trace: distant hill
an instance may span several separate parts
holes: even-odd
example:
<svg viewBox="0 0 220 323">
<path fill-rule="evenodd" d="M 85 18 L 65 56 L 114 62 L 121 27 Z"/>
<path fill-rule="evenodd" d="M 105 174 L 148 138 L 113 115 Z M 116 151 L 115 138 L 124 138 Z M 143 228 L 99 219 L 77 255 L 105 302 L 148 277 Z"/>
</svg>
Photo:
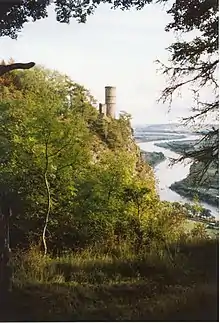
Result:
<svg viewBox="0 0 220 323">
<path fill-rule="evenodd" d="M 137 132 L 154 132 L 161 133 L 159 132 L 174 133 L 198 133 L 205 132 L 209 130 L 211 130 L 212 127 L 217 128 L 218 128 L 218 124 L 205 124 L 201 126 L 191 127 L 193 126 L 185 126 L 181 124 L 176 123 L 172 123 L 170 124 L 154 124 L 138 125 L 134 126 L 134 130 Z"/>
</svg>

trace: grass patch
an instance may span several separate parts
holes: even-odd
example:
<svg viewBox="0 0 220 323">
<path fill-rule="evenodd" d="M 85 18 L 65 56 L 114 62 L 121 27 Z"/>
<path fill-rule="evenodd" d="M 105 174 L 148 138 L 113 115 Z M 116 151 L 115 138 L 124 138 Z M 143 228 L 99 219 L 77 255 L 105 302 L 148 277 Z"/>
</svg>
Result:
<svg viewBox="0 0 220 323">
<path fill-rule="evenodd" d="M 129 254 L 117 258 L 110 255 L 103 255 L 90 251 L 65 256 L 58 258 L 43 257 L 34 249 L 14 258 L 14 278 L 13 287 L 8 304 L 10 309 L 1 313 L 1 321 L 201 321 L 218 321 L 218 241 L 207 241 L 182 245 L 179 252 L 175 257 L 172 264 L 165 255 L 161 256 L 150 254 L 140 255 Z"/>
</svg>

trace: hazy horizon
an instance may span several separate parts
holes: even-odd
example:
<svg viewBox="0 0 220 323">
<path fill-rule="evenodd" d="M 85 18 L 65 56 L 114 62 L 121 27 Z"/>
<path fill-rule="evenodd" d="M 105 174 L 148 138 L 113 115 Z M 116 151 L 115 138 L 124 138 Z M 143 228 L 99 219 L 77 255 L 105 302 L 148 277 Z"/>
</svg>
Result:
<svg viewBox="0 0 220 323">
<path fill-rule="evenodd" d="M 135 127 L 152 126 L 150 125 L 155 126 L 169 126 L 173 125 L 174 127 L 174 125 L 184 127 L 184 125 L 180 123 L 175 122 L 172 122 L 168 123 L 153 123 L 145 124 L 147 123 L 134 124 L 131 126 Z M 203 128 L 207 126 L 215 126 L 219 127 L 219 124 L 217 123 L 204 123 L 201 127 Z M 189 128 L 193 128 L 193 126 L 189 126 Z"/>
<path fill-rule="evenodd" d="M 162 75 L 157 73 L 158 66 L 153 62 L 159 58 L 164 64 L 168 63 L 168 53 L 166 49 L 175 39 L 174 34 L 165 32 L 164 28 L 171 19 L 161 5 L 148 5 L 142 10 L 138 11 L 132 10 L 127 11 L 111 10 L 107 4 L 99 6 L 94 15 L 89 16 L 86 24 L 79 24 L 73 19 L 69 25 L 58 23 L 55 18 L 55 14 L 51 6 L 48 18 L 31 23 L 26 23 L 19 36 L 17 41 L 6 37 L 0 37 L 1 59 L 7 60 L 12 57 L 15 61 L 33 61 L 48 68 L 57 70 L 69 76 L 75 81 L 83 85 L 88 89 L 98 102 L 104 102 L 104 87 L 108 85 L 117 86 L 117 116 L 120 111 L 126 111 L 132 115 L 132 124 L 144 124 L 179 123 L 181 118 L 189 115 L 189 109 L 192 102 L 190 94 L 186 91 L 182 93 L 184 98 L 174 97 L 174 105 L 168 114 L 168 104 L 156 103 L 166 83 L 166 79 Z"/>
</svg>

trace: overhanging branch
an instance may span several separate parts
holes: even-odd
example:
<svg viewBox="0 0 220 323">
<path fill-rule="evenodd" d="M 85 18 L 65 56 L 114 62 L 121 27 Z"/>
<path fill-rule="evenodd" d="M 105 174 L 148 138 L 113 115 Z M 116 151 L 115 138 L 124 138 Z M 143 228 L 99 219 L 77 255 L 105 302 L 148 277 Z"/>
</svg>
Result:
<svg viewBox="0 0 220 323">
<path fill-rule="evenodd" d="M 9 72 L 13 70 L 20 69 L 29 69 L 35 66 L 35 63 L 34 62 L 31 62 L 27 63 L 16 63 L 5 65 L 0 65 L 0 76 L 4 75 L 4 74 Z"/>
</svg>

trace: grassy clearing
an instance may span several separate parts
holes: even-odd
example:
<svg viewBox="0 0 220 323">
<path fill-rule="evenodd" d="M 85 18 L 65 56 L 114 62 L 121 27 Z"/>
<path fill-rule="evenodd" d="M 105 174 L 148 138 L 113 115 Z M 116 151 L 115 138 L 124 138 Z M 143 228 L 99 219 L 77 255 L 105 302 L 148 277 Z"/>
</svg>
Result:
<svg viewBox="0 0 220 323">
<path fill-rule="evenodd" d="M 184 245 L 174 257 L 173 263 L 165 253 L 155 256 L 155 254 L 135 255 L 129 253 L 120 255 L 116 258 L 110 255 L 104 255 L 90 251 L 65 256 L 58 258 L 43 257 L 34 249 L 13 258 L 14 268 L 13 287 L 10 297 L 8 307 L 10 311 L 1 312 L 1 321 L 148 321 L 218 321 L 218 241 L 213 241 Z"/>
<path fill-rule="evenodd" d="M 205 226 L 204 222 L 196 221 L 195 220 L 187 219 L 185 222 L 185 227 L 184 225 L 187 234 L 188 233 L 193 229 L 199 224 Z M 207 232 L 208 236 L 209 236 L 213 239 L 218 239 L 219 231 L 219 230 L 214 228 L 212 229 L 206 228 L 205 231 Z"/>
</svg>

